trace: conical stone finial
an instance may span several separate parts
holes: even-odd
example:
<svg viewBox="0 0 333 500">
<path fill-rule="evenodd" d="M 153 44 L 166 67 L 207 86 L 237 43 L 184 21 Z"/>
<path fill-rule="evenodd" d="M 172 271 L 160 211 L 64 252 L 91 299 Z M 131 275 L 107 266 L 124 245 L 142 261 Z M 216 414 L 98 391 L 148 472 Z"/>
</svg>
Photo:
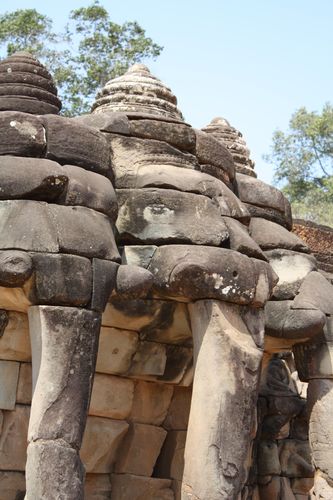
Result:
<svg viewBox="0 0 333 500">
<path fill-rule="evenodd" d="M 227 120 L 221 117 L 218 117 L 213 119 L 209 125 L 202 129 L 204 131 L 211 134 L 226 146 L 232 155 L 235 163 L 235 167 L 237 172 L 249 175 L 255 177 L 257 176 L 254 170 L 255 163 L 250 159 L 250 152 L 242 135 L 238 130 L 231 126 Z"/>
<path fill-rule="evenodd" d="M 135 64 L 129 68 L 125 74 L 109 81 L 98 94 L 95 102 L 92 108 L 92 112 L 96 113 L 107 112 L 117 112 L 146 114 L 163 117 L 179 121 L 183 121 L 183 117 L 177 106 L 177 99 L 168 87 L 165 86 L 159 79 L 152 75 L 147 67 L 142 64 Z"/>
<path fill-rule="evenodd" d="M 57 90 L 50 74 L 42 64 L 33 56 L 27 52 L 18 52 L 0 62 L 0 111 L 8 110 L 25 112 L 33 114 L 58 114 L 61 108 L 61 102 L 57 96 Z"/>
</svg>

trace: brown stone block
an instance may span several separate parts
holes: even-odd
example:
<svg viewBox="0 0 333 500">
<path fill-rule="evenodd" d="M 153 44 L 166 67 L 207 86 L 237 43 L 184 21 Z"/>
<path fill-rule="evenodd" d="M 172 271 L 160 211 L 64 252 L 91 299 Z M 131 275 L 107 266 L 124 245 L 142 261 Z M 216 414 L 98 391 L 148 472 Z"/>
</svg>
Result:
<svg viewBox="0 0 333 500">
<path fill-rule="evenodd" d="M 26 362 L 31 361 L 31 351 L 29 333 L 28 318 L 26 314 L 18 312 L 8 311 L 8 324 L 1 338 L 0 345 L 0 359 L 9 360 L 22 361 Z"/>
<path fill-rule="evenodd" d="M 157 477 L 177 479 L 178 481 L 182 481 L 184 466 L 184 456 L 186 437 L 186 431 L 169 431 L 163 445 L 158 459 L 155 468 L 154 472 Z"/>
<path fill-rule="evenodd" d="M 5 410 L 14 410 L 15 408 L 17 386 L 18 384 L 19 368 L 20 364 L 17 362 L 0 360 L 0 409 Z"/>
<path fill-rule="evenodd" d="M 28 156 L 29 157 L 39 157 L 43 156 L 46 145 L 45 130 L 39 118 L 35 117 L 30 114 L 12 111 L 1 111 L 0 116 L 0 155 Z"/>
<path fill-rule="evenodd" d="M 291 478 L 300 477 L 306 477 L 311 478 L 314 474 L 314 467 L 311 462 L 311 458 L 309 444 L 308 442 L 289 439 L 279 442 L 279 454 L 281 466 L 281 475 Z"/>
<path fill-rule="evenodd" d="M 165 370 L 167 359 L 166 346 L 155 342 L 140 341 L 138 348 L 132 359 L 131 367 L 128 373 L 130 376 L 139 377 L 163 376 Z"/>
<path fill-rule="evenodd" d="M 84 492 L 84 496 L 85 500 L 107 500 L 111 499 L 111 478 L 109 474 L 87 474 L 85 480 Z"/>
<path fill-rule="evenodd" d="M 29 406 L 16 405 L 15 411 L 3 411 L 3 423 L 0 442 L 0 470 L 25 471 L 26 457 L 27 439 L 30 408 Z"/>
<path fill-rule="evenodd" d="M 104 374 L 96 373 L 94 377 L 94 380 L 89 410 L 89 414 L 102 417 L 106 417 L 116 419 L 126 419 L 131 413 L 133 401 L 134 383 L 132 380 Z"/>
<path fill-rule="evenodd" d="M 129 426 L 127 422 L 92 416 L 88 416 L 87 422 L 80 454 L 82 460 L 88 473 L 92 473 L 107 474 L 112 472 L 114 463 L 116 461 L 119 448 L 127 431 Z"/>
<path fill-rule="evenodd" d="M 164 141 L 180 149 L 191 153 L 195 153 L 195 147 L 196 137 L 193 128 L 181 123 L 173 123 L 153 120 L 151 119 L 147 120 L 143 119 L 141 120 L 132 120 L 129 122 L 130 128 L 130 135 L 150 139 L 154 139 Z"/>
<path fill-rule="evenodd" d="M 169 430 L 186 430 L 188 425 L 188 421 L 191 403 L 192 391 L 192 387 L 179 387 L 175 386 L 173 396 L 168 411 L 166 418 L 162 426 Z"/>
<path fill-rule="evenodd" d="M 151 476 L 157 459 L 166 436 L 167 432 L 162 428 L 144 424 L 138 424 L 134 423 L 131 426 L 127 434 L 117 460 L 115 470 L 119 473 L 128 473 L 143 476 Z"/>
<path fill-rule="evenodd" d="M 23 472 L 4 471 L 0 471 L 0 488 L 1 500 L 23 500 L 25 493 L 25 476 Z"/>
<path fill-rule="evenodd" d="M 124 374 L 129 370 L 132 358 L 137 348 L 139 342 L 137 333 L 129 330 L 123 330 L 116 328 L 102 327 L 101 330 L 99 340 L 99 347 L 96 366 L 96 372 L 115 374 L 121 375 Z"/>
<path fill-rule="evenodd" d="M 135 386 L 133 405 L 131 415 L 131 419 L 135 422 L 156 425 L 161 425 L 165 418 L 168 410 L 173 392 L 173 387 L 165 384 L 158 384 L 150 382 L 138 381 Z"/>
<path fill-rule="evenodd" d="M 19 376 L 16 397 L 17 403 L 24 404 L 31 404 L 32 394 L 32 368 L 31 363 L 21 363 L 20 366 Z"/>
<path fill-rule="evenodd" d="M 171 488 L 171 480 L 137 476 L 130 474 L 112 474 L 111 478 L 112 486 L 112 500 L 174 500 L 174 494 Z"/>
</svg>

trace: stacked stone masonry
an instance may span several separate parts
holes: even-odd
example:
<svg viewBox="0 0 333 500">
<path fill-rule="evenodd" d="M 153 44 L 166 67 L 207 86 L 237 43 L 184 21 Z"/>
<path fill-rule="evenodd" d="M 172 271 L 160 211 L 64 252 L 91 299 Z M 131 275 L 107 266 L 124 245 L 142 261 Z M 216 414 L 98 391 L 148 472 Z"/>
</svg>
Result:
<svg viewBox="0 0 333 500">
<path fill-rule="evenodd" d="M 58 115 L 60 105 L 49 73 L 28 54 L 20 53 L 0 63 L 0 249 L 0 390 L 0 500 L 105 500 L 279 500 L 332 499 L 332 463 L 329 446 L 333 439 L 328 423 L 331 407 L 333 297 L 329 262 L 330 248 L 315 247 L 299 228 L 293 232 L 290 205 L 281 192 L 256 178 L 244 139 L 225 119 L 215 119 L 204 130 L 196 130 L 184 122 L 174 94 L 142 65 L 134 65 L 126 74 L 107 83 L 98 95 L 91 114 L 69 119 Z"/>
</svg>

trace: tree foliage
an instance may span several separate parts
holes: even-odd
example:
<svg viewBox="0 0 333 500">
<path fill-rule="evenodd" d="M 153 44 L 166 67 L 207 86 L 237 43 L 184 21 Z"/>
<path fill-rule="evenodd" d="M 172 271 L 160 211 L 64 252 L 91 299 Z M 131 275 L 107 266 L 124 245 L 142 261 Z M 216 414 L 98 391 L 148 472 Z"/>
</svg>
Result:
<svg viewBox="0 0 333 500">
<path fill-rule="evenodd" d="M 18 10 L 0 15 L 0 47 L 2 47 L 4 56 L 10 55 L 16 51 L 25 50 L 29 51 L 41 60 L 51 72 L 59 89 L 59 94 L 63 102 L 64 113 L 69 115 L 80 114 L 89 110 L 97 90 L 110 79 L 123 73 L 130 65 L 148 58 L 156 58 L 160 53 L 162 48 L 145 35 L 144 29 L 136 22 L 126 22 L 122 25 L 112 22 L 108 11 L 96 0 L 91 5 L 71 11 L 63 33 L 54 33 L 52 19 L 32 9 Z"/>
<path fill-rule="evenodd" d="M 264 158 L 275 166 L 274 182 L 282 187 L 282 189 L 292 203 L 294 216 L 306 218 L 324 224 L 333 225 L 333 108 L 331 104 L 326 104 L 321 113 L 309 112 L 303 106 L 293 114 L 289 123 L 289 130 L 285 133 L 279 130 L 274 132 L 270 155 Z"/>
</svg>

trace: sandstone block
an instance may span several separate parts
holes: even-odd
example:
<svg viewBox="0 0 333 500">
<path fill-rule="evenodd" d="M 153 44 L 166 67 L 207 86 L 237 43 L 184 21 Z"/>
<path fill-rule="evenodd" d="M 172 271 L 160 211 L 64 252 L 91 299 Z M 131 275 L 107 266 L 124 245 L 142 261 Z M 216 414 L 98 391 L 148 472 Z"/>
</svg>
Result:
<svg viewBox="0 0 333 500">
<path fill-rule="evenodd" d="M 287 213 L 283 213 L 278 210 L 274 208 L 268 207 L 263 207 L 247 203 L 243 201 L 243 204 L 249 213 L 251 218 L 262 218 L 282 226 L 290 231 L 292 228 L 292 218 L 289 209 Z M 248 174 L 244 176 L 249 177 Z"/>
<path fill-rule="evenodd" d="M 132 359 L 131 366 L 128 374 L 135 377 L 159 376 L 163 376 L 166 366 L 167 359 L 166 346 L 155 342 L 140 341 L 137 350 Z"/>
<path fill-rule="evenodd" d="M 262 181 L 254 177 L 238 173 L 237 172 L 236 177 L 237 192 L 240 199 L 244 202 L 261 207 L 266 207 L 276 209 L 283 214 L 285 211 L 285 197 L 281 191 L 274 187 L 269 185 Z"/>
<path fill-rule="evenodd" d="M 1 382 L 0 387 L 0 409 L 5 410 L 14 410 L 15 408 L 17 386 L 18 384 L 19 371 L 20 363 L 13 361 L 8 361 L 0 360 L 0 378 Z"/>
<path fill-rule="evenodd" d="M 151 272 L 138 266 L 128 265 L 121 265 L 118 270 L 116 280 L 116 286 L 115 293 L 117 297 L 122 300 L 137 299 L 146 296 L 153 286 L 153 276 Z"/>
<path fill-rule="evenodd" d="M 158 246 L 152 245 L 131 245 L 129 246 L 124 246 L 122 254 L 122 264 L 134 265 L 142 267 L 147 268 L 154 253 Z"/>
<path fill-rule="evenodd" d="M 223 217 L 224 220 L 228 229 L 230 241 L 230 247 L 231 249 L 239 252 L 251 257 L 264 260 L 267 260 L 264 254 L 256 242 L 252 238 L 249 234 L 248 229 L 242 224 L 240 222 L 229 217 Z"/>
<path fill-rule="evenodd" d="M 134 382 L 128 379 L 97 373 L 94 375 L 94 380 L 89 410 L 89 414 L 97 416 L 115 419 L 126 419 L 130 414 L 132 409 L 134 389 Z"/>
<path fill-rule="evenodd" d="M 33 500 L 45 498 L 52 500 L 59 498 L 64 498 L 73 499 L 83 498 L 83 487 L 84 469 L 78 455 L 77 451 L 66 445 L 60 440 L 52 441 L 47 441 L 39 440 L 28 445 L 28 458 L 26 472 L 27 487 L 26 500 Z"/>
<path fill-rule="evenodd" d="M 180 149 L 191 153 L 195 153 L 196 136 L 193 129 L 187 125 L 179 123 L 175 123 L 152 120 L 153 119 L 143 119 L 141 120 L 131 120 L 129 123 L 130 131 L 130 135 L 143 138 L 164 141 Z"/>
<path fill-rule="evenodd" d="M 284 440 L 279 443 L 279 454 L 281 466 L 281 475 L 288 477 L 313 477 L 314 473 L 314 468 L 311 462 L 310 450 L 308 442 L 289 439 L 288 440 Z"/>
<path fill-rule="evenodd" d="M 46 130 L 47 141 L 46 154 L 46 158 L 57 161 L 61 164 L 69 164 L 76 165 L 101 174 L 107 177 L 110 175 L 111 167 L 109 147 L 105 138 L 102 133 L 90 127 L 84 125 L 80 125 L 73 120 L 59 116 L 51 115 L 46 115 L 39 117 Z"/>
<path fill-rule="evenodd" d="M 166 355 L 167 357 L 165 369 L 163 375 L 159 376 L 158 380 L 168 383 L 173 384 L 179 384 L 185 376 L 188 370 L 193 363 L 193 352 L 192 348 L 178 345 L 173 345 L 169 344 L 171 345 L 166 345 Z"/>
<path fill-rule="evenodd" d="M 279 277 L 279 281 L 274 290 L 274 297 L 281 300 L 291 299 L 295 297 L 303 280 L 311 271 L 316 270 L 317 266 L 315 258 L 311 255 L 303 254 L 289 250 L 277 249 L 278 250 L 266 251 L 265 254 L 270 264 L 274 271 Z"/>
<path fill-rule="evenodd" d="M 116 285 L 116 277 L 118 269 L 118 264 L 102 259 L 92 259 L 92 272 L 93 274 L 91 309 L 101 312 L 103 312 L 112 292 Z"/>
<path fill-rule="evenodd" d="M 76 308 L 51 306 L 34 306 L 29 309 L 29 323 L 32 340 L 33 362 L 33 377 L 36 382 L 33 399 L 29 427 L 29 441 L 61 439 L 69 445 L 79 448 L 84 430 L 98 346 L 98 336 L 100 328 L 100 315 L 94 312 Z"/>
<path fill-rule="evenodd" d="M 109 500 L 111 497 L 111 479 L 109 474 L 87 474 L 85 479 L 84 496 L 85 500 Z"/>
<path fill-rule="evenodd" d="M 163 312 L 165 308 L 165 301 L 148 299 L 139 299 L 124 301 L 117 300 L 112 298 L 107 305 L 102 318 L 102 324 L 105 326 L 110 326 L 122 329 L 138 331 L 151 324 L 158 322 L 155 320 L 159 317 L 163 318 Z"/>
<path fill-rule="evenodd" d="M 179 387 L 175 386 L 173 396 L 169 407 L 168 412 L 163 424 L 163 427 L 169 430 L 186 430 L 188 426 L 188 422 L 190 410 L 192 393 L 192 387 Z"/>
<path fill-rule="evenodd" d="M 17 405 L 14 411 L 7 411 L 3 412 L 3 421 L 0 444 L 0 471 L 25 471 L 27 440 L 30 406 Z"/>
<path fill-rule="evenodd" d="M 5 251 L 0 251 L 0 286 L 7 287 L 18 287 L 23 285 L 28 279 L 31 275 L 33 271 L 33 263 L 29 253 L 12 250 L 7 250 Z"/>
<path fill-rule="evenodd" d="M 152 424 L 157 426 L 162 424 L 166 416 L 171 400 L 173 392 L 173 387 L 165 384 L 159 384 L 142 381 L 138 381 L 135 386 L 133 405 L 130 419 L 137 423 Z"/>
<path fill-rule="evenodd" d="M 16 399 L 17 403 L 24 404 L 31 404 L 32 394 L 32 368 L 31 363 L 21 363 L 20 366 L 18 383 L 17 390 Z"/>
<path fill-rule="evenodd" d="M 39 157 L 43 156 L 46 145 L 45 131 L 40 119 L 31 115 L 32 114 L 10 111 L 1 111 L 0 116 L 0 154 L 3 155 L 26 156 L 31 157 Z"/>
<path fill-rule="evenodd" d="M 208 134 L 199 130 L 195 130 L 196 138 L 196 155 L 200 163 L 212 165 L 226 171 L 231 182 L 235 176 L 235 168 L 232 156 L 228 150 L 220 141 Z"/>
<path fill-rule="evenodd" d="M 184 467 L 184 456 L 186 437 L 186 431 L 169 431 L 165 440 L 155 468 L 156 474 L 158 477 L 162 477 L 176 479 L 180 481 L 182 480 Z"/>
<path fill-rule="evenodd" d="M 116 472 L 124 474 L 125 473 L 135 474 L 141 476 L 151 476 L 157 459 L 166 436 L 167 432 L 163 429 L 159 427 L 143 424 L 135 423 L 131 425 L 123 443 L 123 445 L 116 463 Z"/>
<path fill-rule="evenodd" d="M 147 477 L 137 476 L 130 474 L 112 474 L 111 478 L 112 486 L 112 500 L 128 500 L 129 498 L 132 500 L 174 500 L 174 495 L 171 486 L 171 481 L 168 479 L 162 479 Z"/>
<path fill-rule="evenodd" d="M 313 486 L 313 478 L 296 478 L 291 480 L 291 487 L 294 494 L 305 495 L 309 495 L 310 491 Z"/>
<path fill-rule="evenodd" d="M 75 207 L 55 205 L 50 204 L 48 207 L 49 216 L 53 223 L 55 230 L 52 232 L 56 234 L 59 250 L 64 253 L 85 256 L 89 258 L 93 257 L 102 259 L 119 261 L 120 257 L 116 246 L 110 221 L 105 215 L 85 207 Z"/>
<path fill-rule="evenodd" d="M 92 416 L 88 416 L 87 422 L 80 454 L 83 462 L 88 473 L 108 474 L 112 472 L 114 463 L 117 457 L 118 451 L 128 430 L 129 425 L 125 421 L 113 420 L 106 418 Z"/>
<path fill-rule="evenodd" d="M 264 440 L 259 442 L 258 449 L 258 471 L 259 475 L 265 476 L 270 475 L 280 475 L 281 471 L 281 467 L 279 459 L 278 447 L 276 442 L 271 440 Z"/>
<path fill-rule="evenodd" d="M 122 113 L 112 112 L 102 112 L 104 113 L 87 114 L 75 117 L 72 119 L 79 123 L 87 126 L 96 128 L 103 132 L 108 132 L 118 134 L 126 135 L 130 135 L 130 126 L 129 121 L 126 115 Z"/>
<path fill-rule="evenodd" d="M 75 255 L 53 254 L 43 254 L 37 253 L 32 255 L 33 262 L 35 273 L 35 277 L 33 287 L 30 293 L 30 300 L 36 304 L 40 304 L 72 306 L 84 306 L 89 302 L 92 291 L 92 271 L 89 259 Z"/>
<path fill-rule="evenodd" d="M 9 311 L 8 314 L 8 323 L 1 338 L 0 345 L 0 359 L 26 362 L 31 361 L 31 352 L 28 321 L 27 315 L 22 313 Z"/>
<path fill-rule="evenodd" d="M 281 478 L 278 476 L 272 476 L 274 477 L 270 477 L 270 481 L 268 483 L 259 485 L 259 496 L 260 500 L 277 500 L 281 498 Z"/>
<path fill-rule="evenodd" d="M 293 303 L 293 309 L 317 309 L 328 315 L 333 315 L 333 286 L 318 272 L 310 272 L 305 278 Z"/>
<path fill-rule="evenodd" d="M 60 198 L 60 202 L 66 205 L 80 206 L 84 206 L 105 214 L 114 222 L 117 217 L 118 207 L 114 189 L 109 179 L 95 172 L 91 172 L 82 168 L 72 165 L 65 165 L 61 168 L 68 179 L 67 189 Z"/>
<path fill-rule="evenodd" d="M 25 477 L 23 472 L 4 471 L 0 471 L 0 484 L 1 500 L 23 500 L 25 493 Z"/>
<path fill-rule="evenodd" d="M 229 237 L 228 232 L 217 208 L 209 198 L 205 196 L 181 192 L 169 189 L 144 189 L 132 190 L 122 189 L 117 191 L 119 207 L 119 213 L 116 225 L 119 233 L 119 240 L 123 243 L 145 243 L 152 244 L 175 243 L 191 243 L 199 245 L 209 245 L 218 246 Z"/>
<path fill-rule="evenodd" d="M 101 330 L 99 340 L 99 347 L 96 366 L 96 372 L 115 374 L 121 375 L 126 373 L 130 367 L 132 358 L 138 347 L 138 334 L 132 331 L 122 330 L 116 328 L 102 327 Z"/>
<path fill-rule="evenodd" d="M 301 252 L 309 253 L 310 251 L 306 243 L 297 236 L 280 225 L 265 219 L 253 217 L 250 222 L 249 231 L 252 238 L 263 250 L 269 250 L 277 248 L 281 248 Z"/>
</svg>

